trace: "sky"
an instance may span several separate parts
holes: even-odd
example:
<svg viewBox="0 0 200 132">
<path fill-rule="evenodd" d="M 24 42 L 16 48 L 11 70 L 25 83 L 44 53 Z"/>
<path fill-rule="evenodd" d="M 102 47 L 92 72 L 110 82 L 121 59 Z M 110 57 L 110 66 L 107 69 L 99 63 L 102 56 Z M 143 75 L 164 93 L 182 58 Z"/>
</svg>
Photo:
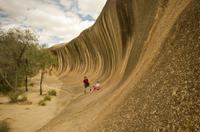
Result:
<svg viewBox="0 0 200 132">
<path fill-rule="evenodd" d="M 32 30 L 38 34 L 39 38 L 39 42 L 42 44 L 46 44 L 50 46 L 54 44 L 62 43 L 64 42 L 68 42 L 79 35 L 83 30 L 93 25 L 95 21 L 99 15 L 105 4 L 107 0 L 0 0 L 0 28 L 7 29 L 14 27 L 24 28 L 28 28 Z"/>
</svg>

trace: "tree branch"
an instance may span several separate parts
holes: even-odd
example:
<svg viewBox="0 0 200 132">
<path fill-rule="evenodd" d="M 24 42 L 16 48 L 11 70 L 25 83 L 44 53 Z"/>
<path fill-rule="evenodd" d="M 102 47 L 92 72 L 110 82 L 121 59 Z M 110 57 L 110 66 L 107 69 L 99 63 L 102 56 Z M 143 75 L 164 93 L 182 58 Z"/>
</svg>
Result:
<svg viewBox="0 0 200 132">
<path fill-rule="evenodd" d="M 0 70 L 0 74 L 3 79 L 5 82 L 10 88 L 14 89 L 14 88 L 6 78 L 4 77 L 2 72 Z"/>
</svg>

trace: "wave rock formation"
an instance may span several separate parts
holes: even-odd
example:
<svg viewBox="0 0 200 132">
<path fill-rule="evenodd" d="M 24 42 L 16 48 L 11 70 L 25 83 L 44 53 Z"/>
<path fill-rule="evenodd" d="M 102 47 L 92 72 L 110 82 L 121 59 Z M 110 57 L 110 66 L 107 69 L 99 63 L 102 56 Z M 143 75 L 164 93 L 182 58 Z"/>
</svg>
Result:
<svg viewBox="0 0 200 132">
<path fill-rule="evenodd" d="M 75 104 L 71 107 L 73 112 L 66 108 L 63 112 L 45 126 L 43 130 L 73 131 L 74 132 L 82 131 L 129 132 L 162 131 L 190 131 L 192 132 L 200 130 L 200 0 L 108 0 L 104 8 L 96 22 L 93 26 L 82 32 L 79 36 L 68 43 L 55 46 L 50 49 L 58 56 L 59 64 L 58 70 L 63 81 L 66 86 L 72 86 L 71 90 L 77 95 L 83 93 L 82 89 L 82 82 L 83 76 L 87 75 L 93 84 L 97 79 L 101 82 L 103 90 L 101 92 L 90 95 L 83 95 L 79 97 L 82 98 L 74 103 L 81 102 L 77 107 L 82 109 L 77 110 Z M 71 111 L 72 117 L 67 117 Z M 68 89 L 63 87 L 64 90 Z"/>
</svg>

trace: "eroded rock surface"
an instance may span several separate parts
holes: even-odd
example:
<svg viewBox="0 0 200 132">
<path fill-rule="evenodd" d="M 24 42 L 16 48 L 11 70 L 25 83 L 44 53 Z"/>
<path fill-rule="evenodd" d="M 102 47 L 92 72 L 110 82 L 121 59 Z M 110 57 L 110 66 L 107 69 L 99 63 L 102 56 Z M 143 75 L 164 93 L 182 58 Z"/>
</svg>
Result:
<svg viewBox="0 0 200 132">
<path fill-rule="evenodd" d="M 88 74 L 92 81 L 97 80 L 101 81 L 105 89 L 112 89 L 107 96 L 108 100 L 101 103 L 103 107 L 107 108 L 111 107 L 112 109 L 102 112 L 107 116 L 100 118 L 103 114 L 98 115 L 94 122 L 97 122 L 90 131 L 121 132 L 137 132 L 164 131 L 168 132 L 187 131 L 191 132 L 200 131 L 200 0 L 108 0 L 107 3 L 97 21 L 93 26 L 86 30 L 73 40 L 67 44 L 56 46 L 51 49 L 58 56 L 60 64 L 58 69 L 60 73 L 81 77 Z M 105 102 L 109 104 L 104 106 Z"/>
</svg>

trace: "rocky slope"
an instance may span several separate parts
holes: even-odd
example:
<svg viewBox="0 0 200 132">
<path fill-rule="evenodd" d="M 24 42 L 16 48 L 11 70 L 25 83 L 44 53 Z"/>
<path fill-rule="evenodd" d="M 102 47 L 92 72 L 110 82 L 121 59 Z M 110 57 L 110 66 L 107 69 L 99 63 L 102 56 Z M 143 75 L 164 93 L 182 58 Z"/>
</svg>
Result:
<svg viewBox="0 0 200 132">
<path fill-rule="evenodd" d="M 91 81 L 100 80 L 104 89 L 109 89 L 109 94 L 105 94 L 100 97 L 104 101 L 94 100 L 102 106 L 99 112 L 96 116 L 94 125 L 86 130 L 89 131 L 109 131 L 120 132 L 163 131 L 200 131 L 200 0 L 108 0 L 100 16 L 94 25 L 80 34 L 81 35 L 68 43 L 52 47 L 51 50 L 58 56 L 59 62 L 59 66 L 58 70 L 63 78 L 70 75 L 76 78 L 73 82 L 73 86 L 80 86 L 81 80 L 84 75 L 87 75 Z"/>
</svg>

